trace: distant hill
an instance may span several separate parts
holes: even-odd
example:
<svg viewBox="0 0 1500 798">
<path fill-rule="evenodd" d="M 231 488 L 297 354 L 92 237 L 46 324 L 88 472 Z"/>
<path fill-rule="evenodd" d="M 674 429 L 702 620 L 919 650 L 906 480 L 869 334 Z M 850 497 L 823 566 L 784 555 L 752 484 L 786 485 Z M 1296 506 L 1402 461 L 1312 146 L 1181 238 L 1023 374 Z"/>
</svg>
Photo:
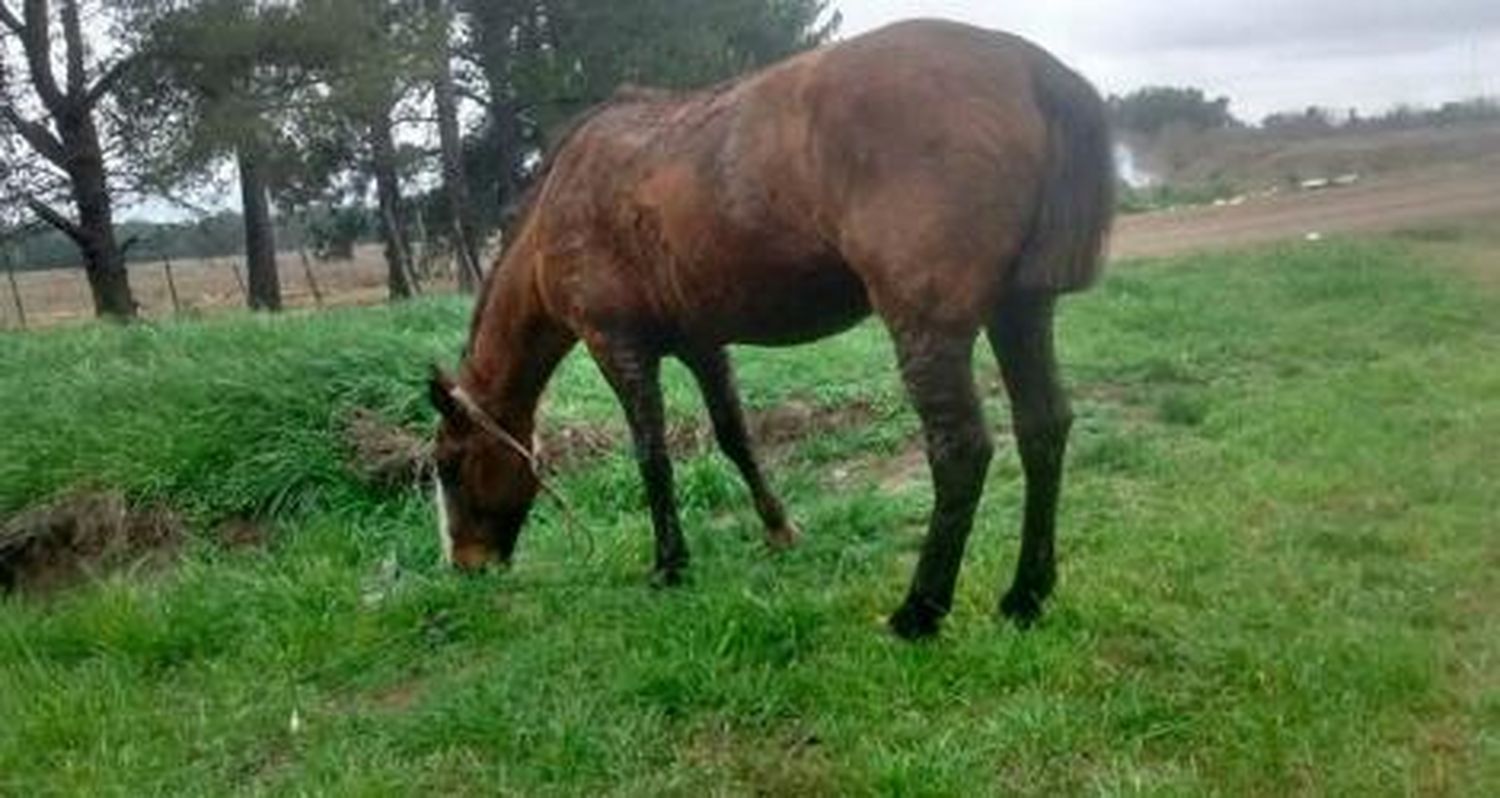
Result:
<svg viewBox="0 0 1500 798">
<path fill-rule="evenodd" d="M 1287 132 L 1253 128 L 1209 131 L 1136 154 L 1146 170 L 1167 183 L 1188 186 L 1216 183 L 1233 185 L 1241 190 L 1255 190 L 1353 174 L 1370 177 L 1423 168 L 1500 163 L 1500 120 L 1392 130 L 1334 128 L 1315 132 Z"/>
</svg>

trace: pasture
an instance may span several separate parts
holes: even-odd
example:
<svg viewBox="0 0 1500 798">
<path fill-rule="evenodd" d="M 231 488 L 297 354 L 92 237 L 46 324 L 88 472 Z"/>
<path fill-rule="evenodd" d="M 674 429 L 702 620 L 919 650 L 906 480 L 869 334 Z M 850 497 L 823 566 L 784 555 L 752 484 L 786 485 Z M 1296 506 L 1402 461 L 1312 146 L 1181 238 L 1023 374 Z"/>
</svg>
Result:
<svg viewBox="0 0 1500 798">
<path fill-rule="evenodd" d="M 615 401 L 588 359 L 575 354 L 551 389 L 541 417 L 563 456 L 555 480 L 574 508 L 575 525 L 543 500 L 510 572 L 463 578 L 442 570 L 426 491 L 375 489 L 351 471 L 345 429 L 359 410 L 425 433 L 433 422 L 422 385 L 428 362 L 456 359 L 468 321 L 463 299 L 266 318 L 236 315 L 117 328 L 94 326 L 0 337 L 0 516 L 82 489 L 119 489 L 136 506 L 170 508 L 188 531 L 168 560 L 106 574 L 79 587 L 0 598 L 0 792 L 30 795 L 90 793 L 579 794 L 1496 794 L 1500 775 L 1500 295 L 1492 230 L 1441 226 L 1403 235 L 1114 264 L 1100 288 L 1062 304 L 1059 347 L 1077 416 L 1060 521 L 1060 584 L 1047 617 L 1026 634 L 995 620 L 993 608 L 1016 555 L 1021 480 L 995 368 L 985 350 L 975 356 L 998 449 L 950 620 L 941 638 L 921 646 L 896 642 L 880 622 L 902 596 L 931 499 L 926 472 L 884 332 L 870 324 L 814 347 L 736 351 L 745 402 L 759 415 L 767 469 L 807 536 L 798 550 L 771 557 L 734 469 L 710 447 L 691 444 L 704 414 L 685 371 L 668 369 L 668 414 L 684 439 L 677 489 L 694 560 L 687 586 L 649 590 L 650 523 Z"/>
</svg>

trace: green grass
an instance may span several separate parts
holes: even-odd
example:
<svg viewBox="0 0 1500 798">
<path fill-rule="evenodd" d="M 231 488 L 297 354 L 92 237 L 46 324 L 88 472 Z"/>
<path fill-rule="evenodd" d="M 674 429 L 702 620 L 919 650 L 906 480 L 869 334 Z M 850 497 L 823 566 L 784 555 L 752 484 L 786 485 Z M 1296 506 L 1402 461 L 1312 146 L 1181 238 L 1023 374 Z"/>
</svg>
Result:
<svg viewBox="0 0 1500 798">
<path fill-rule="evenodd" d="M 570 535 L 553 507 L 539 509 L 513 572 L 465 579 L 441 570 L 426 496 L 380 497 L 346 473 L 338 430 L 348 409 L 363 405 L 416 427 L 431 423 L 420 385 L 427 362 L 451 359 L 461 346 L 466 313 L 456 300 L 297 317 L 70 330 L 0 339 L 0 512 L 8 513 L 83 483 L 181 508 L 201 533 L 173 569 L 111 578 L 61 596 L 0 602 L 0 793 L 669 794 L 1494 794 L 1500 787 L 1500 445 L 1500 301 L 1425 268 L 1402 243 L 1334 242 L 1180 261 L 1120 264 L 1100 290 L 1065 302 L 1060 343 L 1079 414 L 1064 501 L 1060 591 L 1043 625 L 1025 635 L 992 619 L 993 606 L 1013 563 L 1021 486 L 1012 443 L 1004 433 L 948 630 L 932 645 L 899 644 L 878 623 L 903 593 L 930 499 L 924 474 L 907 474 L 914 432 L 881 331 L 871 325 L 814 347 L 737 354 L 748 403 L 871 401 L 876 423 L 815 435 L 770 457 L 772 475 L 808 536 L 802 548 L 777 559 L 764 554 L 745 492 L 723 459 L 708 453 L 679 464 L 679 492 L 695 560 L 690 585 L 664 594 L 646 588 L 650 536 L 633 464 L 624 451 L 561 478 L 585 528 Z M 616 421 L 615 403 L 590 363 L 575 357 L 548 398 L 547 422 Z M 275 525 L 269 549 L 225 552 L 205 532 L 216 520 L 247 514 Z M 667 392 L 673 415 L 700 412 L 688 379 L 674 367 Z M 976 355 L 993 424 L 1005 420 L 994 364 Z"/>
<path fill-rule="evenodd" d="M 1158 184 L 1142 187 L 1135 187 L 1122 184 L 1118 190 L 1117 208 L 1120 213 L 1127 214 L 1142 213 L 1186 206 L 1210 205 L 1217 200 L 1227 200 L 1242 192 L 1234 185 L 1220 176 L 1207 181 L 1194 184 Z"/>
</svg>

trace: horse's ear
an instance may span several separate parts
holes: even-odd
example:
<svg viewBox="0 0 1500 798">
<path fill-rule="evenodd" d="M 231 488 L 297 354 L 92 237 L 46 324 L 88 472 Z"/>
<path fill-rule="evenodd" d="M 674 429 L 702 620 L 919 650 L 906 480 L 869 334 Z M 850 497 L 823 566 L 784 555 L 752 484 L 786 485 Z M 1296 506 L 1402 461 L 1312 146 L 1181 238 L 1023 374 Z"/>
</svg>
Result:
<svg viewBox="0 0 1500 798">
<path fill-rule="evenodd" d="M 459 406 L 453 394 L 455 387 L 454 381 L 437 366 L 433 364 L 428 384 L 429 398 L 433 405 L 443 417 L 449 420 L 456 420 L 463 418 L 463 410 Z"/>
</svg>

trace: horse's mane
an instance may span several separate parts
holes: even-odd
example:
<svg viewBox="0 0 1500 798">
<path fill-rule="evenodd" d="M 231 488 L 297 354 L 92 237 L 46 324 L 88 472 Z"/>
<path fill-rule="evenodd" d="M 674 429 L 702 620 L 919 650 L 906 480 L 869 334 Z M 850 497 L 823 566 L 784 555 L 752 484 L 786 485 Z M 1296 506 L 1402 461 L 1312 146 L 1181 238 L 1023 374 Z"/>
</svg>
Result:
<svg viewBox="0 0 1500 798">
<path fill-rule="evenodd" d="M 535 212 L 544 188 L 553 170 L 558 156 L 572 141 L 582 128 L 602 113 L 618 106 L 641 102 L 658 101 L 675 97 L 678 93 L 667 90 L 626 84 L 617 88 L 610 97 L 575 114 L 562 124 L 543 151 L 540 162 L 529 178 L 526 188 L 510 206 L 509 219 L 501 225 L 502 248 L 508 248 L 525 228 Z M 478 295 L 481 301 L 477 303 L 470 327 L 470 341 L 476 332 L 483 310 L 483 298 L 489 295 L 496 274 L 500 271 L 498 263 L 484 276 Z"/>
<path fill-rule="evenodd" d="M 678 98 L 682 94 L 671 90 L 626 83 L 620 86 L 607 98 L 575 114 L 563 123 L 544 149 L 539 164 L 530 176 L 527 186 L 520 196 L 511 206 L 510 218 L 502 228 L 503 241 L 508 242 L 524 228 L 526 222 L 532 214 L 542 189 L 551 173 L 558 155 L 576 136 L 581 129 L 602 113 L 619 106 L 645 102 L 656 102 Z"/>
</svg>

